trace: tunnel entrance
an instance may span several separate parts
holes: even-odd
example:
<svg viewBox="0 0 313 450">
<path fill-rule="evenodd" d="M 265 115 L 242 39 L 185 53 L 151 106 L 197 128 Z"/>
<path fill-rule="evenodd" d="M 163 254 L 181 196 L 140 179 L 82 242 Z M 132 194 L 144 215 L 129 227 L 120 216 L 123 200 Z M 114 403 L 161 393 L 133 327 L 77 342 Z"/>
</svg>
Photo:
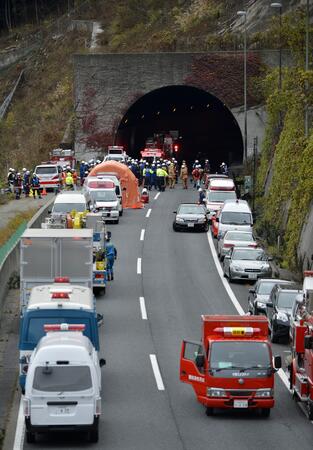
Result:
<svg viewBox="0 0 313 450">
<path fill-rule="evenodd" d="M 184 86 L 169 86 L 152 91 L 138 99 L 128 110 L 121 121 L 116 133 L 116 144 L 124 145 L 128 154 L 135 158 L 140 158 L 140 151 L 144 149 L 147 140 L 157 134 L 167 134 L 171 131 L 178 131 L 177 140 L 177 151 L 174 156 L 180 161 L 184 159 L 190 162 L 198 159 L 202 161 L 206 158 L 210 160 L 212 170 L 216 170 L 223 161 L 229 164 L 236 163 L 242 163 L 243 155 L 243 143 L 241 131 L 235 118 L 229 109 L 216 97 L 203 90 L 194 87 Z"/>
</svg>

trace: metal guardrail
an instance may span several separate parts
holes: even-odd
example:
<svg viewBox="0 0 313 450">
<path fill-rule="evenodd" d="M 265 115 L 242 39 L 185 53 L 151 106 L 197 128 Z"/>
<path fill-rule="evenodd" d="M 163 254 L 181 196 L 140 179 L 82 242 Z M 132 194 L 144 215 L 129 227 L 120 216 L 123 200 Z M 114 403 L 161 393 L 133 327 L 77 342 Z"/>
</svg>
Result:
<svg viewBox="0 0 313 450">
<path fill-rule="evenodd" d="M 24 72 L 24 68 L 20 73 L 18 78 L 14 85 L 13 89 L 11 91 L 5 99 L 1 106 L 0 107 L 0 120 L 3 119 L 10 105 L 16 90 L 20 83 L 23 78 Z"/>
</svg>

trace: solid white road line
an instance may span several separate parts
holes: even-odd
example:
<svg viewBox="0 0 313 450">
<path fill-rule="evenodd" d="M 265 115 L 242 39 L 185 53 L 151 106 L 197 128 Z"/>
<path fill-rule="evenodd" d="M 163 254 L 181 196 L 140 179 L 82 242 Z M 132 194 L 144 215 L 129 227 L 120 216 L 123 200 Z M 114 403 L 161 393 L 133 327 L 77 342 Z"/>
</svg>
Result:
<svg viewBox="0 0 313 450">
<path fill-rule="evenodd" d="M 25 426 L 23 408 L 22 398 L 21 396 L 20 402 L 18 415 L 16 429 L 14 442 L 13 446 L 13 450 L 21 450 L 23 447 L 25 430 Z"/>
<path fill-rule="evenodd" d="M 154 198 L 154 200 L 157 200 L 160 194 L 160 192 L 156 194 Z"/>
<path fill-rule="evenodd" d="M 144 241 L 145 233 L 145 229 L 142 229 L 141 232 L 140 237 L 140 241 Z"/>
<path fill-rule="evenodd" d="M 161 375 L 159 368 L 158 362 L 155 354 L 150 354 L 150 359 L 156 382 L 158 390 L 165 390 L 165 389 Z"/>
<path fill-rule="evenodd" d="M 137 274 L 141 274 L 142 272 L 142 260 L 141 258 L 137 258 Z"/>
<path fill-rule="evenodd" d="M 207 236 L 212 255 L 218 272 L 222 282 L 232 302 L 239 315 L 246 315 L 229 284 L 226 280 L 223 275 L 223 271 L 219 262 L 216 250 L 214 246 L 213 240 L 210 230 L 207 234 Z M 288 377 L 282 368 L 277 371 L 277 373 L 284 385 L 289 391 L 289 381 Z"/>
<path fill-rule="evenodd" d="M 145 217 L 148 218 L 149 218 L 152 210 L 151 208 L 149 209 L 148 210 Z"/>
<path fill-rule="evenodd" d="M 147 313 L 146 308 L 145 301 L 144 297 L 140 297 L 139 300 L 140 304 L 141 314 L 143 320 L 147 320 Z"/>
</svg>

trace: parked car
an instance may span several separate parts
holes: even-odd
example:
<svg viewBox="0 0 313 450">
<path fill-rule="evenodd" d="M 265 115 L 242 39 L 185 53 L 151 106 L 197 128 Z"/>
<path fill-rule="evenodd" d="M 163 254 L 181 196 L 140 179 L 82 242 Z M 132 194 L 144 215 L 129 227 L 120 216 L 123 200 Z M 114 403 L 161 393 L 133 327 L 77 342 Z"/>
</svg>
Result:
<svg viewBox="0 0 313 450">
<path fill-rule="evenodd" d="M 122 198 L 121 189 L 120 183 L 116 176 L 105 176 L 99 175 L 101 176 L 88 176 L 85 182 L 83 187 L 83 191 L 87 198 L 93 197 L 91 193 L 94 191 L 114 190 L 119 201 L 118 207 L 119 211 L 119 215 L 122 216 L 123 214 Z"/>
<path fill-rule="evenodd" d="M 173 224 L 174 231 L 187 230 L 193 230 L 208 231 L 208 220 L 206 214 L 206 209 L 204 205 L 201 205 L 189 203 L 186 203 L 179 205 L 178 210 L 173 212 L 176 214 Z"/>
<path fill-rule="evenodd" d="M 249 289 L 248 304 L 248 309 L 251 314 L 255 315 L 262 314 L 266 315 L 266 305 L 269 300 L 271 292 L 274 286 L 278 284 L 292 284 L 292 282 L 287 280 L 275 279 L 262 278 L 257 281 L 253 288 Z"/>
<path fill-rule="evenodd" d="M 217 248 L 218 255 L 221 261 L 223 260 L 225 255 L 228 253 L 231 248 L 236 247 L 236 248 L 241 247 L 248 247 L 255 248 L 257 247 L 257 243 L 255 240 L 251 231 L 244 231 L 232 230 L 226 232 L 224 236 L 218 241 Z"/>
<path fill-rule="evenodd" d="M 221 208 L 226 200 L 236 200 L 237 197 L 235 191 L 227 190 L 229 191 L 217 190 L 207 190 L 206 193 L 206 205 L 208 213 L 208 217 L 209 221 L 213 219 L 212 218 Z"/>
<path fill-rule="evenodd" d="M 74 210 L 78 212 L 83 212 L 87 210 L 89 206 L 87 201 L 85 195 L 80 192 L 74 191 L 67 191 L 58 194 L 55 199 L 52 209 L 52 214 L 59 213 L 69 213 Z"/>
<path fill-rule="evenodd" d="M 263 249 L 259 248 L 252 248 L 246 247 L 238 248 L 232 247 L 228 255 L 225 255 L 223 263 L 224 276 L 228 276 L 230 283 L 234 280 L 256 280 L 261 277 L 271 277 L 272 271 L 268 258 Z"/>
<path fill-rule="evenodd" d="M 266 314 L 268 318 L 269 326 L 271 336 L 271 340 L 274 344 L 281 338 L 289 338 L 290 318 L 291 312 L 298 295 L 304 293 L 297 284 L 293 283 L 294 284 L 279 284 L 275 285 L 271 292 L 269 300 L 267 303 Z"/>
<path fill-rule="evenodd" d="M 88 191 L 87 199 L 90 200 L 91 208 L 102 211 L 102 216 L 106 222 L 112 222 L 116 224 L 120 223 L 119 222 L 120 208 L 120 203 L 115 191 L 115 189 L 96 189 Z"/>
</svg>

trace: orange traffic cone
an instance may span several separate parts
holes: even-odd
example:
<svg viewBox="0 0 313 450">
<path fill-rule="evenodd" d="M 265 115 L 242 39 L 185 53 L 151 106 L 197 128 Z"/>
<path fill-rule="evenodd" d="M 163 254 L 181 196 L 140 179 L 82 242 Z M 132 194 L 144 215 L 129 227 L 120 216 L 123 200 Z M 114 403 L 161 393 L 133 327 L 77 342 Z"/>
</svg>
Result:
<svg viewBox="0 0 313 450">
<path fill-rule="evenodd" d="M 42 196 L 46 196 L 47 195 L 46 188 L 44 187 L 41 194 Z"/>
</svg>

